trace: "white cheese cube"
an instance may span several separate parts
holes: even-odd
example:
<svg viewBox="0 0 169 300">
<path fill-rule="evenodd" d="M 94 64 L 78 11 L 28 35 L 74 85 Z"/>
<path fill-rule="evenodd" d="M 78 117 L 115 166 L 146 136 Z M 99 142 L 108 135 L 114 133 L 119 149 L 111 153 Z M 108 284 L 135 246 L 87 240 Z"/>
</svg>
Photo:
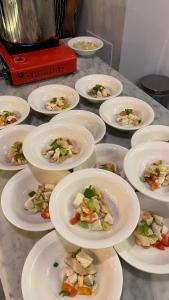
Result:
<svg viewBox="0 0 169 300">
<path fill-rule="evenodd" d="M 93 263 L 93 258 L 92 258 L 82 250 L 76 255 L 76 258 L 83 267 L 86 268 L 91 265 L 92 261 Z"/>
<path fill-rule="evenodd" d="M 84 195 L 82 193 L 78 193 L 76 196 L 76 197 L 73 202 L 73 206 L 76 208 L 78 208 L 83 202 Z"/>
</svg>

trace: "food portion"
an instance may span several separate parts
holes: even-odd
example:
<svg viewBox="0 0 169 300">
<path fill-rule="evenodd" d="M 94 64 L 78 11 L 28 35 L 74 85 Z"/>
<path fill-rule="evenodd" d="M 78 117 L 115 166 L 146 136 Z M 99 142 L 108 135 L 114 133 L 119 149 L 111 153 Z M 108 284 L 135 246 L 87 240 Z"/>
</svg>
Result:
<svg viewBox="0 0 169 300">
<path fill-rule="evenodd" d="M 96 43 L 87 41 L 80 41 L 75 43 L 74 42 L 73 47 L 79 50 L 93 50 L 98 48 L 98 45 Z"/>
<path fill-rule="evenodd" d="M 76 252 L 72 253 L 66 257 L 64 261 L 66 265 L 59 272 L 61 283 L 61 289 L 59 293 L 59 295 L 63 296 L 67 296 L 74 297 L 77 295 L 82 295 L 89 296 L 95 294 L 96 288 L 97 290 L 96 275 L 97 271 L 95 266 L 93 262 L 94 261 L 92 257 L 86 253 L 83 249 L 78 249 Z"/>
<path fill-rule="evenodd" d="M 164 223 L 164 218 L 151 212 L 147 211 L 143 211 L 141 214 L 139 222 L 134 232 L 135 242 L 136 244 L 145 248 L 148 248 L 152 246 L 161 250 L 165 250 L 165 247 L 169 247 L 169 237 L 168 233 L 169 229 L 168 228 Z"/>
<path fill-rule="evenodd" d="M 54 97 L 48 100 L 47 101 L 45 105 L 45 108 L 50 111 L 60 111 L 65 109 L 69 107 L 69 105 L 67 101 L 64 97 Z"/>
<path fill-rule="evenodd" d="M 116 122 L 122 126 L 129 126 L 127 125 L 134 126 L 138 126 L 142 121 L 134 110 L 128 108 L 118 113 L 116 117 Z"/>
<path fill-rule="evenodd" d="M 94 87 L 89 90 L 88 94 L 91 96 L 95 98 L 102 98 L 111 96 L 112 93 L 110 88 L 107 88 L 100 84 L 96 84 Z"/>
<path fill-rule="evenodd" d="M 0 113 L 0 126 L 5 126 L 16 122 L 17 120 L 16 115 L 12 112 L 4 110 L 1 110 Z"/>
<path fill-rule="evenodd" d="M 98 167 L 101 169 L 103 169 L 111 172 L 117 174 L 119 174 L 119 170 L 117 166 L 118 165 L 116 165 L 112 163 L 102 163 L 101 165 L 100 163 Z"/>
<path fill-rule="evenodd" d="M 29 198 L 25 201 L 24 206 L 24 207 L 29 213 L 34 214 L 40 213 L 42 218 L 46 219 L 50 219 L 49 210 L 49 203 L 51 194 L 54 188 L 54 185 L 50 184 L 41 184 L 43 185 L 39 185 L 37 191 L 32 191 L 28 194 Z"/>
<path fill-rule="evenodd" d="M 8 162 L 14 165 L 23 165 L 27 163 L 27 161 L 23 153 L 22 147 L 23 143 L 20 141 L 16 141 L 10 148 L 7 153 L 6 158 L 7 162 Z"/>
<path fill-rule="evenodd" d="M 145 170 L 142 177 L 140 178 L 143 182 L 147 183 L 151 190 L 155 190 L 161 188 L 165 186 L 169 186 L 169 165 L 164 162 L 165 161 L 159 160 L 158 160 L 149 165 Z"/>
<path fill-rule="evenodd" d="M 77 224 L 83 228 L 88 229 L 92 231 L 109 231 L 111 228 L 114 222 L 113 217 L 111 211 L 104 198 L 102 194 L 98 188 L 92 185 L 91 185 L 85 189 L 83 193 L 78 193 L 75 198 L 73 202 L 73 206 L 75 210 L 75 214 L 73 218 L 70 220 L 70 224 L 74 225 Z"/>
<path fill-rule="evenodd" d="M 71 157 L 80 153 L 80 149 L 75 141 L 67 138 L 60 137 L 55 139 L 49 145 L 46 150 L 43 151 L 42 154 L 50 163 L 58 163 L 58 164 L 62 163 L 67 159 Z"/>
</svg>

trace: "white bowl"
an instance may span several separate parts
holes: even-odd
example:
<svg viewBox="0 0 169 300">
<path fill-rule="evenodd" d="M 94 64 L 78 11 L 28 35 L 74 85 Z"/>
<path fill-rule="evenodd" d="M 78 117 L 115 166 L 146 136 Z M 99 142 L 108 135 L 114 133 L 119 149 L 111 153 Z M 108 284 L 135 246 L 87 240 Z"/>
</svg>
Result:
<svg viewBox="0 0 169 300">
<path fill-rule="evenodd" d="M 103 101 L 116 97 L 121 94 L 121 93 L 123 89 L 122 83 L 117 79 L 111 76 L 106 75 L 102 74 L 91 74 L 93 75 L 88 75 L 81 78 L 76 82 L 75 87 L 76 91 L 83 97 L 89 101 L 95 103 L 100 103 Z M 105 87 L 110 88 L 112 91 L 112 95 L 108 97 L 101 97 L 95 98 L 91 96 L 88 94 L 89 90 L 95 86 L 96 84 L 100 84 L 104 86 Z"/>
<path fill-rule="evenodd" d="M 60 181 L 53 191 L 51 197 L 49 209 L 52 223 L 61 236 L 70 242 L 81 247 L 90 248 L 90 249 L 107 248 L 112 246 L 123 240 L 131 234 L 136 226 L 139 218 L 140 210 L 139 204 L 136 193 L 126 181 L 119 176 L 108 171 L 97 169 L 91 169 L 93 168 L 77 171 L 67 176 Z M 72 203 L 77 193 L 83 191 L 88 185 L 96 185 L 105 195 L 113 212 L 114 218 L 114 224 L 109 232 L 97 231 L 91 231 L 82 228 L 78 225 L 71 225 L 69 221 L 74 214 L 74 211 Z"/>
<path fill-rule="evenodd" d="M 31 250 L 25 262 L 22 273 L 22 280 L 21 282 L 23 298 L 25 300 L 58 300 L 62 298 L 59 294 L 61 284 L 59 277 L 59 271 L 64 265 L 63 259 L 69 253 L 76 250 L 77 247 L 69 244 L 64 241 L 57 235 L 55 231 L 52 231 L 39 240 Z M 94 258 L 98 272 L 97 280 L 98 286 L 95 296 L 76 296 L 75 300 L 84 300 L 88 299 L 95 300 L 119 300 L 121 295 L 123 282 L 123 277 L 121 265 L 118 257 L 113 248 L 108 253 L 102 250 L 96 251 L 90 251 L 90 255 Z M 58 268 L 53 267 L 54 262 L 58 262 L 59 264 Z M 107 274 L 109 274 L 109 280 L 107 280 Z"/>
<path fill-rule="evenodd" d="M 167 202 L 169 202 L 169 198 L 168 195 L 169 191 L 169 187 L 163 187 L 159 189 L 153 190 L 155 191 L 150 190 L 150 189 L 146 183 L 141 181 L 140 178 L 143 174 L 144 171 L 147 166 L 155 161 L 160 160 L 164 160 L 168 165 L 169 163 L 169 144 L 165 142 L 157 142 L 153 141 L 155 142 L 150 142 L 138 145 L 128 151 L 124 161 L 124 170 L 127 177 L 131 184 L 139 191 L 145 195 L 155 200 L 159 200 Z"/>
<path fill-rule="evenodd" d="M 19 141 L 23 142 L 27 134 L 32 131 L 35 127 L 36 126 L 28 125 L 16 125 L 18 126 L 14 126 L 7 128 L 4 130 L 0 132 L 0 169 L 3 170 L 8 170 L 13 171 L 22 169 L 28 166 L 26 165 L 28 164 L 20 165 L 13 165 L 6 160 L 6 156 L 9 149 L 12 145 L 14 143 L 17 141 Z"/>
<path fill-rule="evenodd" d="M 154 119 L 154 112 L 150 105 L 149 105 L 145 102 L 139 99 L 131 97 L 121 96 L 123 97 L 117 97 L 117 98 L 105 101 L 100 107 L 100 108 L 99 112 L 102 119 L 109 125 L 117 129 L 126 131 L 135 130 L 148 125 L 152 123 Z M 130 108 L 136 111 L 142 121 L 138 126 L 132 126 L 130 125 L 126 126 L 122 126 L 116 122 L 116 115 L 127 108 Z"/>
<path fill-rule="evenodd" d="M 138 269 L 149 273 L 162 274 L 169 274 L 169 248 L 165 248 L 165 251 L 161 251 L 157 249 L 152 247 L 148 249 L 145 249 L 141 247 L 136 245 L 134 242 L 133 235 L 130 238 L 115 246 L 115 248 L 119 255 L 128 263 L 134 267 Z M 164 217 L 166 225 L 169 227 L 169 204 L 155 201 L 137 192 L 140 204 L 142 210 L 148 210 L 153 212 Z"/>
<path fill-rule="evenodd" d="M 81 37 L 76 37 L 69 40 L 68 42 L 68 46 L 75 51 L 78 55 L 85 56 L 90 56 L 94 54 L 103 47 L 103 43 L 102 40 L 94 37 L 88 36 L 79 36 Z M 78 42 L 82 42 L 82 41 L 95 43 L 99 46 L 95 49 L 89 50 L 80 50 L 75 47 L 74 48 L 74 44 Z"/>
<path fill-rule="evenodd" d="M 121 175 L 124 179 L 125 176 L 123 168 L 124 159 L 128 151 L 128 149 L 119 145 L 106 143 L 101 143 L 103 144 L 98 144 L 95 146 L 96 162 L 96 167 L 99 168 L 100 164 L 111 163 L 113 163 L 118 169 L 120 177 Z"/>
<path fill-rule="evenodd" d="M 76 123 L 76 124 L 84 126 L 92 133 L 93 137 L 94 137 L 95 143 L 99 142 L 104 136 L 106 132 L 106 128 L 105 124 L 101 118 L 97 115 L 89 111 L 81 110 L 73 110 L 64 113 L 64 112 L 60 114 L 53 117 L 50 121 L 51 122 L 64 121 Z"/>
<path fill-rule="evenodd" d="M 55 123 L 48 123 L 41 125 L 29 134 L 24 141 L 23 146 L 23 151 L 26 158 L 32 165 L 43 170 L 49 171 L 52 170 L 59 171 L 68 170 L 76 167 L 86 161 L 92 154 L 94 150 L 94 140 L 92 135 L 85 127 L 71 123 L 71 124 L 64 122 L 59 122 Z M 69 138 L 75 140 L 79 146 L 80 150 L 80 153 L 69 158 L 65 160 L 62 164 L 50 163 L 41 153 L 56 137 L 60 137 Z"/>
<path fill-rule="evenodd" d="M 22 122 L 26 119 L 29 114 L 30 110 L 30 107 L 26 100 L 16 96 L 6 95 L 4 96 L 0 96 L 0 111 L 3 110 L 5 110 L 13 112 L 16 114 L 17 120 L 15 123 L 9 124 L 4 126 L 0 126 L 0 129 L 7 128 L 11 127 L 18 124 Z"/>
<path fill-rule="evenodd" d="M 42 86 L 34 90 L 29 94 L 28 98 L 28 102 L 33 110 L 48 115 L 52 115 L 56 114 L 73 109 L 75 107 L 76 107 L 79 102 L 79 96 L 77 92 L 72 88 L 66 85 L 52 84 L 53 85 L 48 85 Z M 50 111 L 45 108 L 46 101 L 54 97 L 65 97 L 69 103 L 69 107 L 61 111 Z"/>
<path fill-rule="evenodd" d="M 131 146 L 133 147 L 142 143 L 153 141 L 169 141 L 169 128 L 168 126 L 160 125 L 151 125 L 140 129 L 133 134 L 131 141 Z"/>
<path fill-rule="evenodd" d="M 29 198 L 28 193 L 32 191 L 36 191 L 39 183 L 33 176 L 30 170 L 28 168 L 19 172 L 12 177 L 7 183 L 4 188 L 2 192 L 1 199 L 1 205 L 3 212 L 5 216 L 8 220 L 10 222 L 17 227 L 29 231 L 43 231 L 48 230 L 53 228 L 51 221 L 43 219 L 39 213 L 32 215 L 24 209 L 24 205 L 25 201 Z"/>
</svg>

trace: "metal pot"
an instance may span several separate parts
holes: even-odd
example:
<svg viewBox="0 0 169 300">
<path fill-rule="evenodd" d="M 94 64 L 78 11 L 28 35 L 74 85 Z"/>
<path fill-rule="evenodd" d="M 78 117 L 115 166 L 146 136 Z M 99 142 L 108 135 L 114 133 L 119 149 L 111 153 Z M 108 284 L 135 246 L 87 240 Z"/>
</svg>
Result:
<svg viewBox="0 0 169 300">
<path fill-rule="evenodd" d="M 44 42 L 56 35 L 55 34 L 55 19 L 54 4 L 54 0 L 0 0 L 0 38 L 7 42 L 14 43 L 31 44 Z"/>
</svg>

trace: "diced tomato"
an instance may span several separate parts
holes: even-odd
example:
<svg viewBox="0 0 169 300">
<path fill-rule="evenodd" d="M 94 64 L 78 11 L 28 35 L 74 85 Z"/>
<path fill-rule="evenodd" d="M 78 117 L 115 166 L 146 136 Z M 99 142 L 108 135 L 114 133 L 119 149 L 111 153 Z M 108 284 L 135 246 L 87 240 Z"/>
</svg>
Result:
<svg viewBox="0 0 169 300">
<path fill-rule="evenodd" d="M 122 113 L 121 111 L 119 115 L 121 116 L 125 116 L 126 114 L 125 110 L 124 112 L 123 110 Z"/>
<path fill-rule="evenodd" d="M 91 288 L 85 287 L 78 287 L 77 293 L 80 295 L 91 295 L 92 293 L 92 292 Z"/>
<path fill-rule="evenodd" d="M 61 289 L 62 290 L 63 290 L 69 293 L 69 296 L 72 297 L 76 296 L 78 291 L 76 291 L 78 290 L 69 284 L 65 282 L 63 282 Z"/>
<path fill-rule="evenodd" d="M 76 213 L 74 217 L 71 219 L 70 220 L 70 224 L 73 225 L 77 224 L 80 219 L 80 214 L 78 213 Z"/>
<path fill-rule="evenodd" d="M 169 236 L 167 234 L 163 234 L 162 237 L 162 238 L 161 242 L 164 246 L 169 247 Z"/>
<path fill-rule="evenodd" d="M 4 126 L 4 121 L 0 120 L 0 126 Z"/>
<path fill-rule="evenodd" d="M 47 208 L 46 208 L 41 212 L 41 216 L 45 219 L 50 219 L 49 209 Z"/>
<path fill-rule="evenodd" d="M 16 122 L 17 119 L 14 117 L 10 120 L 10 123 L 12 123 Z"/>
<path fill-rule="evenodd" d="M 165 247 L 161 242 L 157 242 L 152 246 L 160 250 L 165 250 Z"/>
<path fill-rule="evenodd" d="M 154 190 L 158 188 L 158 186 L 151 178 L 147 178 L 146 181 L 150 186 L 152 190 Z"/>
<path fill-rule="evenodd" d="M 158 176 L 154 175 L 150 177 L 152 178 L 151 179 L 154 181 L 158 179 Z"/>
</svg>

